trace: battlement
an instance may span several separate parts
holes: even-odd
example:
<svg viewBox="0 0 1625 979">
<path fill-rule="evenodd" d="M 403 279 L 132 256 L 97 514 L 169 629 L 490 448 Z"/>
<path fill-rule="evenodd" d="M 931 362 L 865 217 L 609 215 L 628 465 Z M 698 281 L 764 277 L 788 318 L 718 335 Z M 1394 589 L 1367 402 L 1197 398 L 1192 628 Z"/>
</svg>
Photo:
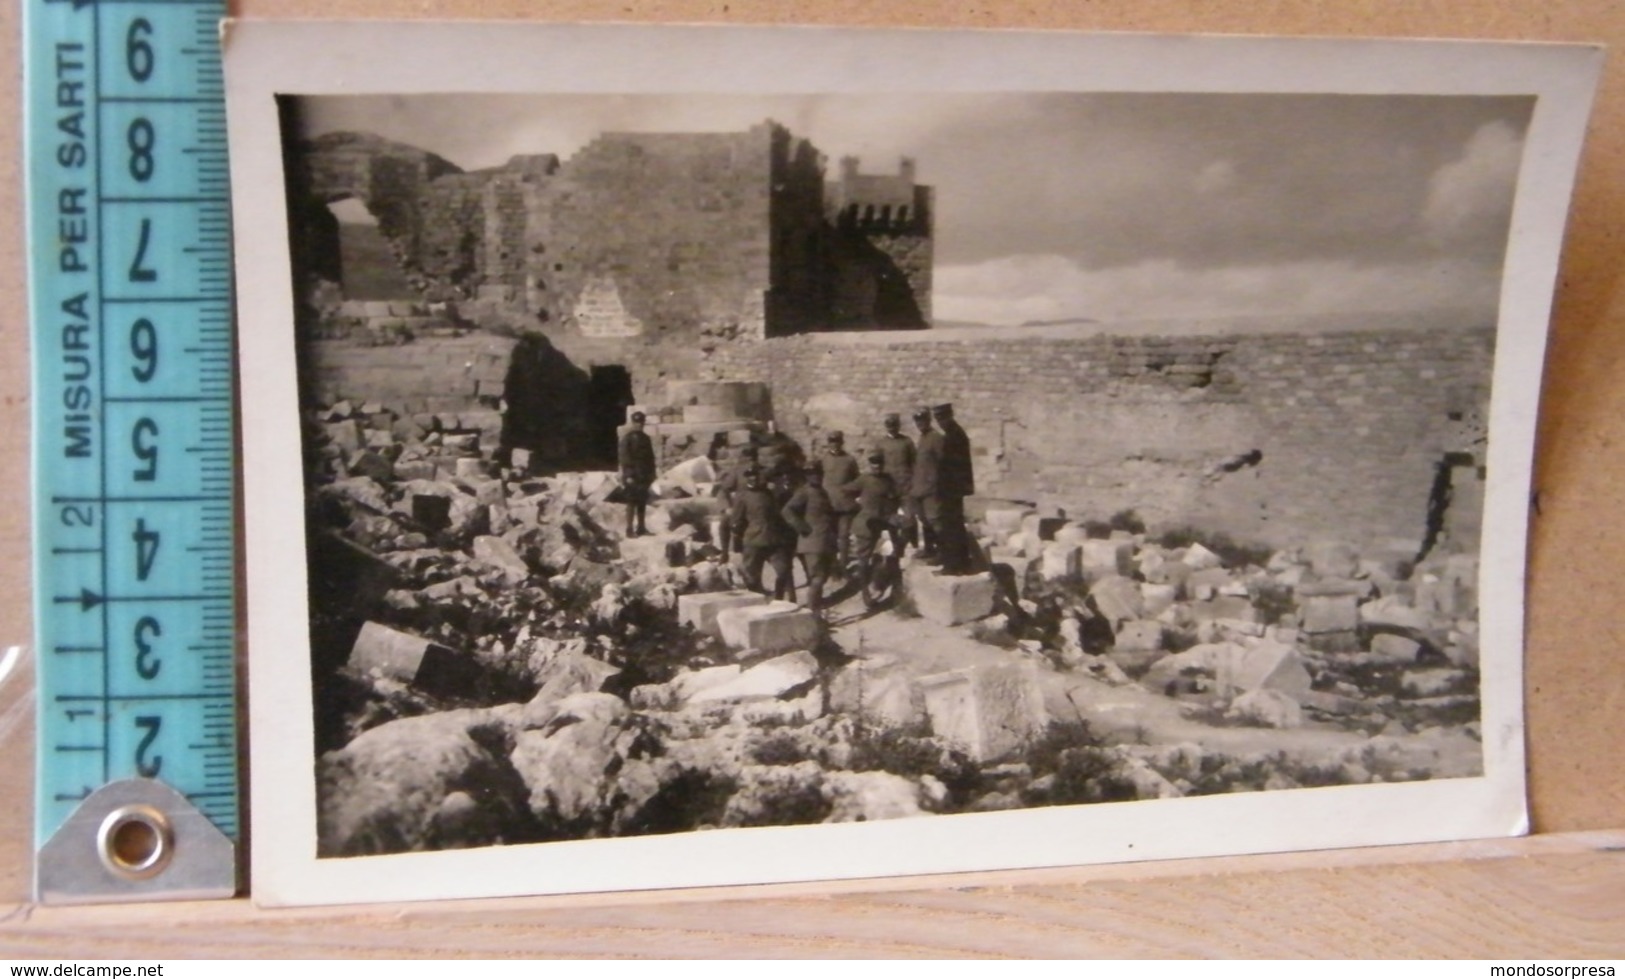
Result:
<svg viewBox="0 0 1625 979">
<path fill-rule="evenodd" d="M 877 232 L 929 234 L 929 188 L 916 185 L 916 162 L 910 157 L 901 157 L 896 174 L 862 174 L 859 157 L 846 156 L 841 159 L 838 178 L 827 182 L 825 195 L 827 216 L 831 223 L 844 230 Z"/>
</svg>

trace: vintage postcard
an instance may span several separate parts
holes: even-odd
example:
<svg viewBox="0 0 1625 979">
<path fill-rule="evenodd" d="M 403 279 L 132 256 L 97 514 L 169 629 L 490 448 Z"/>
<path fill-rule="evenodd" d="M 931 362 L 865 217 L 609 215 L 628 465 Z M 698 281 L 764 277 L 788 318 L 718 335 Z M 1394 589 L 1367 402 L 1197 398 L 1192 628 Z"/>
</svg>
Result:
<svg viewBox="0 0 1625 979">
<path fill-rule="evenodd" d="M 852 878 L 1411 842 L 1524 833 L 1521 635 L 1526 509 L 1540 372 L 1559 245 L 1600 55 L 1582 46 L 762 28 L 236 22 L 227 44 L 244 401 L 255 899 L 281 905 Z"/>
</svg>

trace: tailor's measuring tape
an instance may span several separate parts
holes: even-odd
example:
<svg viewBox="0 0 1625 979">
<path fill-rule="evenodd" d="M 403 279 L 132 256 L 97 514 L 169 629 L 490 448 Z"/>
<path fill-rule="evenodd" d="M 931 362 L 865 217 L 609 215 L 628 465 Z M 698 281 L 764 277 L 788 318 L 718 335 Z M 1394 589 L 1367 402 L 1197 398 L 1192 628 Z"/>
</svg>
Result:
<svg viewBox="0 0 1625 979">
<path fill-rule="evenodd" d="M 38 705 L 36 784 L 36 892 L 42 901 L 95 901 L 227 896 L 235 891 L 239 801 L 236 745 L 231 264 L 224 106 L 218 32 L 225 0 L 25 0 L 25 98 L 33 375 L 35 605 Z"/>
</svg>

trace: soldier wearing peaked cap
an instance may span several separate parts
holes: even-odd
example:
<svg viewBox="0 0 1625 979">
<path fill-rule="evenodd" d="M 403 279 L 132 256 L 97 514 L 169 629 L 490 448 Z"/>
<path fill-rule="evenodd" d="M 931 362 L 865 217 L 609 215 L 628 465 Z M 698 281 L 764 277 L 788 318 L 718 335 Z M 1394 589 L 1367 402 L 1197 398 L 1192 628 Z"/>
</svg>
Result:
<svg viewBox="0 0 1625 979">
<path fill-rule="evenodd" d="M 765 483 L 763 470 L 753 466 L 743 472 L 744 485 L 735 495 L 729 517 L 733 549 L 743 555 L 746 586 L 752 591 L 768 594 L 761 577 L 765 565 L 771 564 L 776 576 L 772 598 L 794 600 L 791 553 L 796 534 L 784 521 L 781 511 L 781 501 Z"/>
<path fill-rule="evenodd" d="M 804 470 L 805 481 L 791 496 L 782 511 L 783 518 L 797 533 L 796 551 L 807 574 L 808 609 L 816 613 L 822 611 L 824 587 L 830 575 L 830 567 L 837 545 L 836 536 L 840 518 L 824 485 L 823 467 L 810 463 Z"/>
<path fill-rule="evenodd" d="M 745 485 L 745 474 L 747 470 L 758 465 L 758 450 L 755 445 L 749 444 L 741 447 L 737 458 L 726 465 L 716 484 L 715 493 L 723 502 L 725 512 L 730 512 L 735 498 Z M 732 520 L 724 519 L 721 524 L 721 540 L 717 542 L 725 555 L 731 552 Z"/>
<path fill-rule="evenodd" d="M 826 450 L 817 463 L 822 473 L 824 490 L 828 495 L 836 517 L 837 552 L 835 558 L 835 568 L 838 573 L 846 568 L 850 554 L 850 539 L 854 518 L 858 510 L 853 485 L 860 475 L 857 459 L 845 451 L 843 432 L 833 431 L 826 438 Z"/>
<path fill-rule="evenodd" d="M 626 537 L 646 535 L 645 515 L 651 487 L 656 477 L 656 460 L 651 439 L 644 430 L 645 414 L 636 410 L 630 417 L 630 425 L 618 443 L 618 465 L 620 473 L 622 492 L 626 502 Z"/>
<path fill-rule="evenodd" d="M 904 533 L 905 538 L 910 541 L 918 540 L 917 522 L 918 514 L 914 512 L 909 495 L 912 483 L 916 454 L 914 442 L 901 432 L 901 417 L 896 413 L 888 413 L 883 421 L 885 431 L 876 446 L 883 458 L 882 469 L 894 482 L 908 517 Z"/>
<path fill-rule="evenodd" d="M 885 454 L 878 449 L 867 456 L 867 469 L 855 483 L 858 512 L 855 522 L 855 559 L 860 570 L 866 568 L 882 533 L 892 534 L 893 554 L 900 553 L 900 543 L 897 537 L 897 521 L 901 498 L 898 485 L 885 470 Z"/>
<path fill-rule="evenodd" d="M 972 572 L 971 541 L 966 525 L 964 499 L 975 493 L 972 453 L 968 435 L 955 419 L 952 405 L 944 403 L 933 407 L 932 415 L 941 428 L 941 450 L 938 466 L 936 492 L 936 529 L 943 572 L 950 574 L 967 574 Z"/>
</svg>

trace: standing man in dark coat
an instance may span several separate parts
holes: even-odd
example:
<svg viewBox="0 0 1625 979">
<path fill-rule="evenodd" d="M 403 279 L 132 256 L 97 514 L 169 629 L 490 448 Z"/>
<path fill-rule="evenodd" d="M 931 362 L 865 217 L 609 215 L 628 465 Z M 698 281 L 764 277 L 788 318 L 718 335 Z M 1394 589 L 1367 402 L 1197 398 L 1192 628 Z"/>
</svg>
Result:
<svg viewBox="0 0 1625 979">
<path fill-rule="evenodd" d="M 883 418 L 885 433 L 879 441 L 877 448 L 882 457 L 882 470 L 891 480 L 901 498 L 901 504 L 905 509 L 908 521 L 904 535 L 907 543 L 916 543 L 922 538 L 915 526 L 920 518 L 910 494 L 916 457 L 915 443 L 900 431 L 901 423 L 899 414 L 889 413 Z"/>
<path fill-rule="evenodd" d="M 823 470 L 817 463 L 805 467 L 805 482 L 793 494 L 783 508 L 782 516 L 797 533 L 796 551 L 807 574 L 808 608 L 816 614 L 821 612 L 824 586 L 829 576 L 831 561 L 835 552 L 838 515 L 830 496 L 825 490 Z"/>
<path fill-rule="evenodd" d="M 827 436 L 826 452 L 818 460 L 823 479 L 823 487 L 830 500 L 836 515 L 835 537 L 836 541 L 835 573 L 844 575 L 850 556 L 850 541 L 854 518 L 858 511 L 854 485 L 860 474 L 856 458 L 844 450 L 844 433 L 835 430 Z"/>
<path fill-rule="evenodd" d="M 626 534 L 628 538 L 647 534 L 645 518 L 651 487 L 656 477 L 656 461 L 651 439 L 644 430 L 645 414 L 639 410 L 631 414 L 629 429 L 618 442 L 618 461 L 622 490 L 626 504 Z"/>
<path fill-rule="evenodd" d="M 715 487 L 715 491 L 723 503 L 724 517 L 721 522 L 721 540 L 717 542 L 724 555 L 731 553 L 732 525 L 731 514 L 735 498 L 745 485 L 745 472 L 758 466 L 758 449 L 753 443 L 740 447 L 738 458 L 728 463 Z"/>
<path fill-rule="evenodd" d="M 770 421 L 760 451 L 760 464 L 764 471 L 764 479 L 769 482 L 779 481 L 798 476 L 806 463 L 805 453 L 797 442 Z"/>
<path fill-rule="evenodd" d="M 922 407 L 913 414 L 919 433 L 915 461 L 908 495 L 911 508 L 920 520 L 922 531 L 922 546 L 919 553 L 920 558 L 928 563 L 936 563 L 940 558 L 940 541 L 937 532 L 941 523 L 938 491 L 943 454 L 943 435 L 932 427 L 932 415 L 930 409 Z"/>
<path fill-rule="evenodd" d="M 941 404 L 933 408 L 932 414 L 942 430 L 942 445 L 937 477 L 938 521 L 937 535 L 944 574 L 968 574 L 972 572 L 971 541 L 966 525 L 964 499 L 975 493 L 972 453 L 968 435 L 955 419 L 952 404 Z"/>
<path fill-rule="evenodd" d="M 861 575 L 868 570 L 868 564 L 882 533 L 891 534 L 894 555 L 900 553 L 896 522 L 900 504 L 898 485 L 886 471 L 884 453 L 878 449 L 867 456 L 868 468 L 855 484 L 857 501 L 859 509 L 854 525 L 855 557 Z"/>
<path fill-rule="evenodd" d="M 794 600 L 791 555 L 795 534 L 782 517 L 780 501 L 765 484 L 763 471 L 758 466 L 745 469 L 743 487 L 735 494 L 729 518 L 734 551 L 742 554 L 747 589 L 767 595 L 762 579 L 763 565 L 771 563 L 777 577 L 773 597 Z"/>
</svg>

